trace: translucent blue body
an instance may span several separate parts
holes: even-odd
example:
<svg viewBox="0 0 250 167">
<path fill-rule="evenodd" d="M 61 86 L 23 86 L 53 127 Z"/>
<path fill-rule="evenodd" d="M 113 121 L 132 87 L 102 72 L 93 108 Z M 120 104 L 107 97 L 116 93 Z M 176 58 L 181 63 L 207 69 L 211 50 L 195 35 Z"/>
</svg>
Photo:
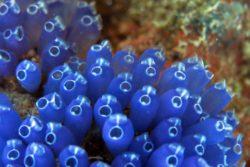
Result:
<svg viewBox="0 0 250 167">
<path fill-rule="evenodd" d="M 54 92 L 55 92 L 59 93 L 61 81 L 67 76 L 72 73 L 72 71 L 70 67 L 66 64 L 63 64 L 63 65 L 55 67 L 50 73 L 47 79 L 47 81 L 44 86 L 44 95 Z"/>
<path fill-rule="evenodd" d="M 209 167 L 209 166 L 206 161 L 202 158 L 198 156 L 191 156 L 193 157 L 189 157 L 185 159 L 184 160 L 182 164 L 183 167 L 187 166 L 198 167 Z"/>
<path fill-rule="evenodd" d="M 70 145 L 74 145 L 76 142 L 75 138 L 71 132 L 68 128 L 59 123 L 56 123 L 51 122 L 47 123 L 47 128 L 45 138 L 45 142 L 53 151 L 56 155 L 59 155 L 62 150 L 66 147 Z"/>
<path fill-rule="evenodd" d="M 0 106 L 2 107 L 6 107 L 13 108 L 13 107 L 12 103 L 7 95 L 3 93 L 0 93 Z"/>
<path fill-rule="evenodd" d="M 13 75 L 15 72 L 15 68 L 18 62 L 17 58 L 13 53 L 8 51 L 4 49 L 0 49 L 0 75 L 1 77 L 5 77 Z"/>
<path fill-rule="evenodd" d="M 89 5 L 86 1 L 75 1 L 78 2 L 74 4 L 76 7 L 76 9 L 73 15 L 72 22 L 76 21 L 82 17 L 84 15 L 89 15 L 94 16 L 98 13 L 97 12 L 95 8 L 94 4 L 90 3 Z"/>
<path fill-rule="evenodd" d="M 24 27 L 20 25 L 16 26 L 16 27 L 4 30 L 3 33 L 4 44 L 5 48 L 12 51 L 15 55 L 19 57 L 28 51 L 30 48 L 31 47 L 30 42 L 25 31 Z"/>
<path fill-rule="evenodd" d="M 65 147 L 62 151 L 59 156 L 59 162 L 61 167 L 75 166 L 78 167 L 88 167 L 89 165 L 88 155 L 87 154 L 85 150 L 78 146 L 72 145 L 68 145 L 70 146 Z"/>
<path fill-rule="evenodd" d="M 142 167 L 141 160 L 139 155 L 132 152 L 125 152 L 117 156 L 116 157 L 112 162 L 111 167 L 118 167 L 122 166 L 127 167 Z"/>
<path fill-rule="evenodd" d="M 5 42 L 2 32 L 0 34 L 0 46 L 2 49 L 5 48 Z"/>
<path fill-rule="evenodd" d="M 91 2 L 90 4 L 85 1 L 74 0 L 72 1 L 54 1 L 46 0 L 47 6 L 48 6 L 49 14 L 50 17 L 60 17 L 65 25 L 66 25 L 66 35 L 65 40 L 67 40 L 70 44 L 71 48 L 76 52 L 80 54 L 85 53 L 82 51 L 86 51 L 94 42 L 96 42 L 100 35 L 100 31 L 102 27 L 100 17 L 97 13 L 93 4 Z"/>
<path fill-rule="evenodd" d="M 107 147 L 112 154 L 116 155 L 121 153 L 127 149 L 132 141 L 132 140 L 134 136 L 134 131 L 133 126 L 131 122 L 125 115 L 119 114 L 113 114 L 106 120 L 104 125 L 102 129 L 102 135 L 103 139 L 106 144 Z"/>
<path fill-rule="evenodd" d="M 64 39 L 66 36 L 66 26 L 61 17 L 60 16 L 56 16 L 50 19 L 45 22 L 42 28 L 42 31 L 40 36 L 39 41 L 40 48 L 43 48 L 53 41 L 54 39 L 58 37 Z"/>
<path fill-rule="evenodd" d="M 86 70 L 87 66 L 87 63 L 84 61 L 85 60 L 77 56 L 73 56 L 71 57 L 70 57 L 67 63 L 71 69 L 75 72 L 77 72 L 83 75 L 85 75 Z"/>
<path fill-rule="evenodd" d="M 37 108 L 40 116 L 43 121 L 46 122 L 52 121 L 55 122 L 62 122 L 64 118 L 65 109 L 65 105 L 61 97 L 58 93 L 51 93 L 37 100 L 36 105 Z"/>
<path fill-rule="evenodd" d="M 188 101 L 188 103 L 185 111 L 181 118 L 182 118 L 182 123 L 183 127 L 187 127 L 192 125 L 198 122 L 204 112 L 203 108 L 202 108 L 200 103 L 201 99 L 201 97 L 199 96 L 189 96 Z"/>
<path fill-rule="evenodd" d="M 74 55 L 68 43 L 61 38 L 59 37 L 57 37 L 55 38 L 45 46 L 44 46 L 40 54 L 41 54 L 42 62 L 41 61 L 42 66 L 42 70 L 44 73 L 48 73 L 49 72 L 55 67 L 61 65 L 68 60 L 68 58 Z"/>
<path fill-rule="evenodd" d="M 89 67 L 86 72 L 86 79 L 88 80 L 88 84 L 91 85 L 88 89 L 88 97 L 94 102 L 103 94 L 106 92 L 108 87 L 114 76 L 114 73 L 112 68 L 110 64 L 107 60 L 103 58 L 100 58 L 96 60 L 96 62 Z M 91 61 L 90 59 L 89 61 Z"/>
<path fill-rule="evenodd" d="M 169 167 L 171 166 L 180 167 L 183 161 L 184 157 L 184 147 L 181 146 L 181 145 L 173 143 L 169 143 L 171 144 L 165 144 L 153 152 L 148 161 L 147 166 L 147 167 L 151 167 L 155 166 L 160 167 Z"/>
<path fill-rule="evenodd" d="M 78 2 L 77 0 L 73 0 L 69 2 L 70 1 L 60 0 L 45 0 L 46 3 L 48 7 L 49 11 L 49 15 L 50 17 L 55 16 L 60 16 L 65 22 L 65 24 L 69 24 L 69 22 L 72 18 L 72 16 L 76 11 L 76 6 Z M 88 6 L 88 3 L 87 4 Z"/>
<path fill-rule="evenodd" d="M 136 92 L 133 96 L 130 104 L 131 108 L 130 110 L 129 117 L 131 120 L 136 131 L 145 131 L 150 127 L 152 122 L 156 115 L 157 111 L 159 107 L 159 97 L 156 92 L 156 90 L 154 87 L 150 86 L 144 86 L 144 87 Z"/>
<path fill-rule="evenodd" d="M 227 139 L 223 142 L 223 146 L 226 148 L 231 148 L 226 151 L 226 158 L 227 156 L 226 163 L 229 164 L 237 164 L 238 161 L 241 157 L 243 150 L 243 142 L 242 144 L 243 136 L 240 134 L 235 137 L 231 137 L 225 138 Z"/>
<path fill-rule="evenodd" d="M 222 118 L 220 119 L 224 119 L 226 123 L 230 125 L 234 131 L 235 129 L 236 131 L 237 126 L 238 128 L 239 123 L 239 119 L 236 115 L 235 111 L 233 110 L 229 110 L 223 113 L 222 111 L 219 116 L 220 117 Z"/>
<path fill-rule="evenodd" d="M 214 144 L 216 145 L 212 145 L 208 147 L 207 147 L 206 151 L 203 157 L 204 157 L 209 164 L 213 166 L 224 165 L 226 164 L 225 157 L 225 150 L 223 149 L 226 149 L 222 147 L 221 148 L 219 144 Z"/>
<path fill-rule="evenodd" d="M 6 143 L 5 147 L 3 148 L 2 157 L 2 161 L 4 165 L 10 164 L 13 165 L 21 165 L 23 164 L 23 160 L 26 147 L 24 143 L 21 140 L 17 139 L 9 139 L 11 140 L 7 140 Z"/>
<path fill-rule="evenodd" d="M 34 1 L 27 6 L 25 10 L 25 18 L 24 27 L 30 40 L 33 45 L 33 46 L 37 46 L 39 42 L 39 38 L 41 34 L 42 28 L 45 22 L 47 21 L 48 17 L 48 9 L 47 5 L 44 1 L 40 0 L 39 0 L 35 2 Z"/>
<path fill-rule="evenodd" d="M 21 119 L 17 112 L 12 109 L 8 108 L 1 108 L 0 115 L 0 134 L 1 138 L 8 139 L 14 138 L 18 138 L 18 127 L 19 127 L 21 123 Z"/>
<path fill-rule="evenodd" d="M 3 148 L 4 148 L 6 144 L 6 140 L 2 138 L 0 138 L 0 154 L 2 157 Z M 0 166 L 3 166 L 3 163 L 1 159 L 0 162 Z"/>
<path fill-rule="evenodd" d="M 72 101 L 67 107 L 65 113 L 64 125 L 69 129 L 71 130 L 71 131 L 74 135 L 78 143 L 81 143 L 88 131 L 91 127 L 92 121 L 92 108 L 90 102 L 88 98 L 84 96 L 78 96 L 76 99 L 72 100 Z"/>
<path fill-rule="evenodd" d="M 46 129 L 46 126 L 39 117 L 35 116 L 29 116 L 23 121 L 19 127 L 18 132 L 19 136 L 28 144 L 33 142 L 37 142 L 42 143 L 44 142 L 45 133 Z"/>
<path fill-rule="evenodd" d="M 123 109 L 128 105 L 130 101 L 132 96 L 135 91 L 136 90 L 134 81 L 133 80 L 133 75 L 130 73 L 121 73 L 116 76 L 118 77 L 113 78 L 113 79 L 109 85 L 107 92 L 110 94 L 114 95 L 117 98 L 121 105 Z"/>
<path fill-rule="evenodd" d="M 96 161 L 92 163 L 91 163 L 90 167 L 109 167 L 111 166 L 106 163 L 101 161 Z"/>
<path fill-rule="evenodd" d="M 147 132 L 144 133 L 140 135 L 135 137 L 131 143 L 131 145 L 129 147 L 129 151 L 133 152 L 139 155 L 141 160 L 143 166 L 144 165 L 146 164 L 149 157 L 154 150 L 155 148 L 155 146 L 152 140 Z"/>
<path fill-rule="evenodd" d="M 17 4 L 20 6 L 21 10 L 21 12 L 24 12 L 26 10 L 27 6 L 33 2 L 35 1 L 32 0 L 18 0 Z"/>
<path fill-rule="evenodd" d="M 95 64 L 98 59 L 102 58 L 109 62 L 111 62 L 112 58 L 111 48 L 109 47 L 111 47 L 108 41 L 104 41 L 100 44 L 96 44 L 91 46 L 87 53 L 86 62 L 88 66 L 92 66 L 90 65 Z"/>
<path fill-rule="evenodd" d="M 137 58 L 135 54 L 132 50 L 128 49 L 127 50 L 123 50 L 119 51 L 116 52 L 112 59 L 112 65 L 114 69 L 116 75 L 117 74 L 127 72 L 131 73 L 133 69 L 137 63 Z"/>
<path fill-rule="evenodd" d="M 76 72 L 77 73 L 72 73 L 67 76 L 61 81 L 60 85 L 60 89 L 59 93 L 63 99 L 66 104 L 68 104 L 79 95 L 86 95 L 87 93 L 88 83 L 86 79 L 81 74 Z"/>
<path fill-rule="evenodd" d="M 158 124 L 152 131 L 150 135 L 151 138 L 156 147 L 160 147 L 162 145 L 166 143 L 176 142 L 180 142 L 180 141 L 182 137 L 182 129 L 181 120 L 177 118 L 172 117 L 172 118 L 165 119 Z"/>
<path fill-rule="evenodd" d="M 216 83 L 215 84 L 205 91 L 202 97 L 201 104 L 204 110 L 211 114 L 211 115 L 215 115 L 222 111 L 229 103 L 232 100 L 233 96 L 233 95 L 230 90 L 227 89 L 225 81 L 220 82 Z"/>
<path fill-rule="evenodd" d="M 194 66 L 199 65 L 204 67 L 204 63 L 202 59 L 195 54 L 195 55 L 192 56 L 184 59 L 182 62 L 184 65 L 186 69 L 187 69 Z"/>
<path fill-rule="evenodd" d="M 171 66 L 173 67 L 168 68 L 164 71 L 160 80 L 158 84 L 158 89 L 160 94 L 162 94 L 171 89 L 174 89 L 179 87 L 183 88 L 187 87 L 188 81 L 187 76 L 184 65 L 181 63 L 176 63 L 178 64 Z"/>
<path fill-rule="evenodd" d="M 156 84 L 157 79 L 158 79 L 160 73 L 160 69 L 157 65 L 153 58 L 146 58 L 148 59 L 143 60 L 139 63 L 136 66 L 133 71 L 134 80 L 136 84 L 137 88 L 140 88 L 144 86 L 145 85 L 152 85 Z"/>
<path fill-rule="evenodd" d="M 184 147 L 186 148 L 185 151 L 185 157 L 194 156 L 203 156 L 205 152 L 207 144 L 206 142 L 207 138 L 203 135 L 197 134 L 193 135 L 186 136 L 182 138 L 182 142 L 181 142 Z"/>
<path fill-rule="evenodd" d="M 188 102 L 189 93 L 188 92 L 186 89 L 178 88 L 174 89 L 172 89 L 166 92 L 160 96 L 160 105 L 158 111 L 154 120 L 154 124 L 156 124 L 162 120 L 166 118 L 175 117 L 181 117 L 184 113 L 186 109 Z"/>
<path fill-rule="evenodd" d="M 207 144 L 210 145 L 215 144 L 221 142 L 225 139 L 225 135 L 227 132 L 228 131 L 232 131 L 231 127 L 226 124 L 221 120 L 216 119 L 212 118 L 208 118 L 190 127 L 186 130 L 184 134 L 203 134 L 207 139 Z"/>
<path fill-rule="evenodd" d="M 40 68 L 37 63 L 28 60 L 24 60 L 17 66 L 16 71 L 16 77 L 21 86 L 27 91 L 31 93 L 33 93 L 37 91 L 38 90 L 41 83 L 42 75 Z"/>
<path fill-rule="evenodd" d="M 72 19 L 70 25 L 75 25 L 70 27 L 70 31 L 67 36 L 67 41 L 68 41 L 73 45 L 71 45 L 75 51 L 80 53 L 83 51 L 84 47 L 85 49 L 89 47 L 92 43 L 96 42 L 96 41 L 100 35 L 100 31 L 102 27 L 100 23 L 100 18 L 99 16 L 95 14 L 96 15 L 82 13 L 78 12 Z"/>
<path fill-rule="evenodd" d="M 52 151 L 49 147 L 45 145 L 40 143 L 34 143 L 36 142 L 29 144 L 26 149 L 25 153 L 25 157 L 23 163 L 25 166 L 26 167 L 34 167 L 32 166 L 39 167 L 43 167 L 47 166 L 48 167 L 52 167 L 56 166 L 56 161 L 54 155 Z"/>
<path fill-rule="evenodd" d="M 213 74 L 208 70 L 201 64 L 198 64 L 191 67 L 186 70 L 186 75 L 188 82 L 187 89 L 189 90 L 190 94 L 200 94 L 204 89 L 206 85 L 210 82 L 213 77 Z"/>
<path fill-rule="evenodd" d="M 164 49 L 158 48 L 149 48 L 151 49 L 146 49 L 142 54 L 140 57 L 139 61 L 142 61 L 148 58 L 152 58 L 160 69 L 162 69 L 164 65 L 165 64 L 167 59 L 165 54 L 163 50 Z"/>
<path fill-rule="evenodd" d="M 103 96 L 98 99 L 94 106 L 94 113 L 95 122 L 101 130 L 105 122 L 108 118 L 110 116 L 113 114 L 120 113 L 122 113 L 122 109 L 120 103 L 115 96 L 113 96 L 109 94 L 104 94 Z"/>
<path fill-rule="evenodd" d="M 0 30 L 3 31 L 4 29 L 13 27 L 20 24 L 24 21 L 24 18 L 21 12 L 20 6 L 14 1 L 15 2 L 10 2 L 9 0 L 5 0 L 1 2 L 0 19 Z"/>
</svg>

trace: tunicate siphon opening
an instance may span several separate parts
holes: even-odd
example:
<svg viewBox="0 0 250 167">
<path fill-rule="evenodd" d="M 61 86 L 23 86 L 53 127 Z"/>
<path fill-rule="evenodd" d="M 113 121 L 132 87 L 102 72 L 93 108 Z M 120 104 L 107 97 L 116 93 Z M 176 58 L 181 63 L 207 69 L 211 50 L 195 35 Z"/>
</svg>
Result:
<svg viewBox="0 0 250 167">
<path fill-rule="evenodd" d="M 30 128 L 28 126 L 24 125 L 22 125 L 19 129 L 19 135 L 25 138 L 29 136 L 30 132 Z"/>
<path fill-rule="evenodd" d="M 17 72 L 17 79 L 21 81 L 25 80 L 26 78 L 26 72 L 22 70 L 21 70 Z"/>
<path fill-rule="evenodd" d="M 147 152 L 151 152 L 153 149 L 154 148 L 153 143 L 149 142 L 147 142 L 143 145 L 143 149 Z"/>
<path fill-rule="evenodd" d="M 126 167 L 134 167 L 136 166 L 132 163 L 130 162 L 128 163 L 127 163 L 123 166 Z"/>
<path fill-rule="evenodd" d="M 126 61 L 128 64 L 132 64 L 134 61 L 134 57 L 130 55 L 128 55 L 124 56 L 125 63 Z"/>
<path fill-rule="evenodd" d="M 100 66 L 96 66 L 92 68 L 91 73 L 96 76 L 103 74 L 102 73 L 102 68 Z"/>
<path fill-rule="evenodd" d="M 5 15 L 8 11 L 9 8 L 8 7 L 6 4 L 2 3 L 0 6 L 0 15 Z"/>
<path fill-rule="evenodd" d="M 53 79 L 58 80 L 60 80 L 62 78 L 63 74 L 61 71 L 55 71 L 52 75 Z"/>
<path fill-rule="evenodd" d="M 7 155 L 7 158 L 11 160 L 15 160 L 19 158 L 20 154 L 18 150 L 14 149 L 13 149 L 9 151 Z"/>
<path fill-rule="evenodd" d="M 172 103 L 175 108 L 180 108 L 182 105 L 182 101 L 181 97 L 178 96 L 174 96 L 171 100 Z"/>
<path fill-rule="evenodd" d="M 195 112 L 198 114 L 202 114 L 203 112 L 203 110 L 200 104 L 198 104 L 198 103 L 194 105 Z"/>
<path fill-rule="evenodd" d="M 55 143 L 56 139 L 56 137 L 54 133 L 48 133 L 45 138 L 46 143 L 50 145 L 53 145 Z"/>
<path fill-rule="evenodd" d="M 170 136 L 173 137 L 177 136 L 178 132 L 178 129 L 175 127 L 170 127 L 168 131 Z"/>
<path fill-rule="evenodd" d="M 131 84 L 129 82 L 125 81 L 120 84 L 120 89 L 125 92 L 129 92 L 131 89 Z"/>
<path fill-rule="evenodd" d="M 10 37 L 12 33 L 11 29 L 8 29 L 3 32 L 3 37 L 6 39 L 10 38 Z"/>
<path fill-rule="evenodd" d="M 58 46 L 52 46 L 49 50 L 50 55 L 55 57 L 59 55 L 60 54 L 60 50 Z"/>
<path fill-rule="evenodd" d="M 95 45 L 94 45 L 90 48 L 95 51 L 100 51 L 102 48 L 102 46 L 97 44 Z"/>
<path fill-rule="evenodd" d="M 69 80 L 65 82 L 64 87 L 67 89 L 65 90 L 69 90 L 69 91 L 73 89 L 75 86 L 75 82 L 71 80 Z"/>
<path fill-rule="evenodd" d="M 180 80 L 185 80 L 186 79 L 186 75 L 181 71 L 176 71 L 174 74 L 176 78 L 178 78 Z"/>
<path fill-rule="evenodd" d="M 170 155 L 172 156 L 168 156 L 166 161 L 168 162 L 166 162 L 168 166 L 176 166 L 178 163 L 178 158 L 174 155 Z"/>
<path fill-rule="evenodd" d="M 106 117 L 110 115 L 112 112 L 112 110 L 109 106 L 105 105 L 103 106 L 101 106 L 99 110 L 99 114 L 102 116 Z"/>
<path fill-rule="evenodd" d="M 114 127 L 110 130 L 109 134 L 110 136 L 110 138 L 114 139 L 118 139 L 122 137 L 123 135 L 123 130 L 119 127 Z"/>
<path fill-rule="evenodd" d="M 36 14 L 38 10 L 38 6 L 34 4 L 30 5 L 29 5 L 27 9 L 27 12 L 32 15 Z"/>
<path fill-rule="evenodd" d="M 44 27 L 47 32 L 52 32 L 54 30 L 54 26 L 53 22 L 49 21 L 47 22 L 46 22 Z"/>
<path fill-rule="evenodd" d="M 76 157 L 69 157 L 65 162 L 65 166 L 70 167 L 77 167 L 78 165 L 78 159 L 77 161 Z"/>
<path fill-rule="evenodd" d="M 24 163 L 26 167 L 33 167 L 35 163 L 34 157 L 30 155 L 28 156 L 26 156 L 24 160 Z"/>
<path fill-rule="evenodd" d="M 139 100 L 142 105 L 149 105 L 151 103 L 151 99 L 148 95 L 145 95 L 141 96 Z"/>
<path fill-rule="evenodd" d="M 239 144 L 235 144 L 237 145 L 234 145 L 233 149 L 236 154 L 240 155 L 242 152 L 242 146 Z"/>
<path fill-rule="evenodd" d="M 2 50 L 0 50 L 0 60 L 2 60 L 6 62 L 9 62 L 11 59 L 10 55 L 6 52 Z"/>
<path fill-rule="evenodd" d="M 150 66 L 151 67 L 147 67 L 146 72 L 147 75 L 151 77 L 155 76 L 156 74 L 156 69 L 155 68 Z"/>
<path fill-rule="evenodd" d="M 81 19 L 81 23 L 86 26 L 90 26 L 93 22 L 93 20 L 91 16 L 87 15 L 83 16 Z"/>
<path fill-rule="evenodd" d="M 42 109 L 46 107 L 48 103 L 48 100 L 44 98 L 40 98 L 42 99 L 39 99 L 37 103 L 37 107 L 40 109 Z"/>
<path fill-rule="evenodd" d="M 82 111 L 81 107 L 77 105 L 75 106 L 73 106 L 70 111 L 72 111 L 70 112 L 74 115 L 80 115 Z"/>
<path fill-rule="evenodd" d="M 204 150 L 205 151 L 203 146 L 199 144 L 200 145 L 195 146 L 195 150 L 198 155 L 202 156 L 204 154 Z"/>
<path fill-rule="evenodd" d="M 217 131 L 219 131 L 219 132 L 224 130 L 225 126 L 224 128 L 224 123 L 221 121 L 217 121 L 215 125 Z"/>
</svg>

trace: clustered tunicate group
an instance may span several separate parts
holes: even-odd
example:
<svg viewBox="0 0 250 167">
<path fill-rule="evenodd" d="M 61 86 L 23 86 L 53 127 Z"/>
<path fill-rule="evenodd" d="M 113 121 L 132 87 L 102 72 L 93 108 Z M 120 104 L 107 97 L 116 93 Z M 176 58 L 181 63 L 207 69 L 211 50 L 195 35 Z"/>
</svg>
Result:
<svg viewBox="0 0 250 167">
<path fill-rule="evenodd" d="M 225 81 L 214 83 L 212 81 L 213 76 L 201 59 L 196 56 L 184 59 L 183 61 L 174 63 L 170 66 L 166 64 L 166 56 L 160 48 L 151 48 L 146 50 L 138 57 L 132 49 L 126 49 L 118 51 L 113 55 L 109 41 L 104 41 L 99 44 L 92 45 L 86 53 L 84 59 L 69 53 L 62 42 L 53 40 L 58 44 L 59 52 L 54 45 L 49 44 L 43 52 L 56 53 L 69 56 L 64 62 L 59 58 L 42 56 L 42 62 L 47 62 L 41 65 L 29 60 L 23 60 L 16 66 L 10 65 L 0 66 L 1 74 L 6 74 L 14 67 L 17 80 L 24 90 L 35 94 L 41 87 L 44 95 L 38 99 L 35 104 L 39 115 L 30 115 L 23 119 L 19 115 L 9 98 L 4 94 L 0 93 L 0 166 L 53 167 L 58 165 L 68 167 L 145 167 L 202 167 L 213 166 L 222 167 L 238 165 L 242 154 L 242 135 L 234 135 L 239 121 L 232 110 L 224 112 L 225 108 L 230 102 L 233 96 L 227 87 Z M 98 161 L 92 162 L 85 150 L 82 146 L 84 141 L 87 146 L 89 141 L 83 140 L 92 129 L 98 129 L 108 151 L 113 158 L 112 162 Z M 1 60 L 4 60 L 5 52 L 1 52 Z M 42 83 L 42 76 L 46 76 L 46 82 Z M 23 48 L 18 44 L 16 48 Z M 68 48 L 75 48 L 71 44 Z M 12 48 L 9 53 L 16 50 Z M 102 156 L 97 151 L 96 155 Z"/>
<path fill-rule="evenodd" d="M 234 137 L 234 131 L 238 125 L 238 121 L 233 111 L 221 112 L 232 99 L 232 95 L 226 87 L 225 82 L 210 83 L 213 76 L 198 57 L 192 57 L 176 63 L 165 69 L 165 55 L 160 49 L 154 48 L 146 50 L 139 58 L 130 50 L 122 50 L 117 52 L 112 56 L 109 43 L 105 41 L 100 44 L 93 45 L 88 52 L 85 60 L 75 56 L 70 58 L 68 62 L 53 69 L 48 76 L 44 87 L 44 96 L 37 100 L 36 105 L 40 115 L 33 115 L 21 120 L 11 103 L 5 95 L 1 95 L 1 116 L 0 130 L 3 164 L 16 164 L 30 166 L 40 166 L 44 165 L 55 166 L 57 157 L 61 166 L 89 166 L 88 156 L 84 149 L 80 147 L 85 137 L 93 125 L 99 129 L 107 148 L 114 157 L 111 166 L 117 167 L 144 166 L 152 167 L 157 166 L 161 167 L 174 166 L 230 166 L 237 165 L 242 153 L 241 135 Z M 40 85 L 41 68 L 32 61 L 25 60 L 17 66 L 16 76 L 21 85 L 28 90 L 34 90 L 33 85 Z M 92 166 L 105 163 L 103 162 L 95 162 Z"/>
<path fill-rule="evenodd" d="M 4 0 L 0 2 L 0 78 L 13 75 L 16 67 L 23 54 L 33 48 L 37 50 L 40 56 L 41 69 L 44 73 L 48 73 L 53 68 L 64 63 L 71 56 L 82 53 L 84 49 L 86 49 L 92 44 L 96 42 L 100 34 L 101 27 L 100 18 L 96 13 L 95 9 L 92 4 L 89 4 L 84 1 L 74 0 L 70 1 L 60 0 Z"/>
</svg>

